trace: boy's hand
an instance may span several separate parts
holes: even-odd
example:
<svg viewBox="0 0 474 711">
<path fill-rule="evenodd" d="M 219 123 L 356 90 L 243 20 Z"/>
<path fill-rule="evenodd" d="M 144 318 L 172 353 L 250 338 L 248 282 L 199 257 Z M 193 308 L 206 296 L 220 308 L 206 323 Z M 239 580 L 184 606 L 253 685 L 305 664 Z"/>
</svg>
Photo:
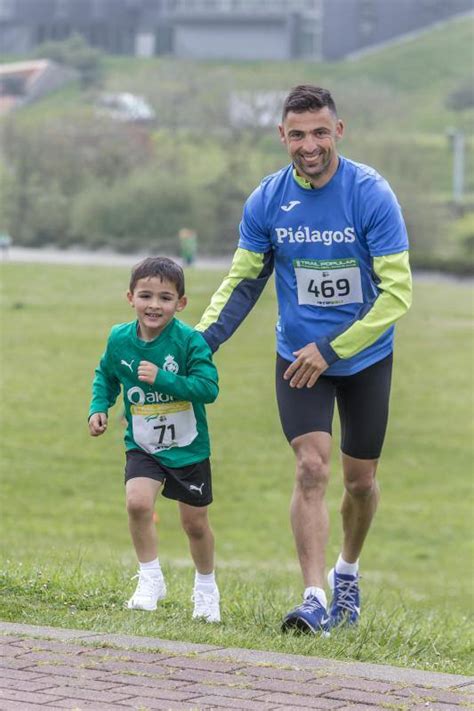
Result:
<svg viewBox="0 0 474 711">
<path fill-rule="evenodd" d="M 139 380 L 150 384 L 154 384 L 158 371 L 158 367 L 154 364 L 150 362 L 142 360 L 139 364 L 137 371 Z"/>
<path fill-rule="evenodd" d="M 107 428 L 107 414 L 99 412 L 100 413 L 94 413 L 90 418 L 88 423 L 91 436 L 99 436 L 105 432 Z"/>
</svg>

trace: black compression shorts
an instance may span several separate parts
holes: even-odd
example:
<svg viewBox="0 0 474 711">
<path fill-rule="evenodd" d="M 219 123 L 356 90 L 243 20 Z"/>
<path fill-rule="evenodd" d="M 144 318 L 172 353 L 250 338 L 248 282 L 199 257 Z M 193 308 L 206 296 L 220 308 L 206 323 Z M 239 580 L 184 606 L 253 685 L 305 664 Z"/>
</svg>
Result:
<svg viewBox="0 0 474 711">
<path fill-rule="evenodd" d="M 277 354 L 276 369 L 276 392 L 281 422 L 284 433 L 290 443 L 296 437 L 312 432 L 320 431 L 332 434 L 332 424 L 335 400 L 337 404 L 341 425 L 341 451 L 348 456 L 360 459 L 376 459 L 380 456 L 387 426 L 392 366 L 392 354 L 356 374 L 348 376 L 321 376 L 312 388 L 290 388 L 289 381 L 283 380 L 283 374 L 291 363 Z"/>
</svg>

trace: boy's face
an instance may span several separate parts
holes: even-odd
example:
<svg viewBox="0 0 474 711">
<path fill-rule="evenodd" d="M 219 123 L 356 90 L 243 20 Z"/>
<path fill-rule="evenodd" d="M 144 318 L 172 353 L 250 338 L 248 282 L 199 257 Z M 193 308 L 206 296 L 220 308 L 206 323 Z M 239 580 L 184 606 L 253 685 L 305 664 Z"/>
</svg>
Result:
<svg viewBox="0 0 474 711">
<path fill-rule="evenodd" d="M 185 308 L 187 301 L 185 296 L 179 297 L 175 284 L 165 280 L 161 280 L 158 276 L 139 279 L 136 284 L 133 292 L 127 291 L 127 299 L 135 310 L 139 325 L 139 336 L 145 340 L 151 340 L 157 337 L 170 321 L 176 313 Z"/>
</svg>

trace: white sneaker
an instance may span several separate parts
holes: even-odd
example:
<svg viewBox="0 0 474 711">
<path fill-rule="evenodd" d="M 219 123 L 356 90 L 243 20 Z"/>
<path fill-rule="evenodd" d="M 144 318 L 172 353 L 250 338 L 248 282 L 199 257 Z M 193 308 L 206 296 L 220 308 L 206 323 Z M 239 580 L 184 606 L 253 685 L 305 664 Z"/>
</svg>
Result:
<svg viewBox="0 0 474 711">
<path fill-rule="evenodd" d="M 163 576 L 153 576 L 144 572 L 140 572 L 133 578 L 138 578 L 137 586 L 133 596 L 128 600 L 127 607 L 130 609 L 136 609 L 150 611 L 156 610 L 157 606 L 157 602 L 165 598 L 166 594 L 166 585 Z"/>
<path fill-rule="evenodd" d="M 213 623 L 221 621 L 220 610 L 220 597 L 218 588 L 214 587 L 210 592 L 199 589 L 194 589 L 192 600 L 194 603 L 193 619 L 203 619 L 207 622 Z"/>
</svg>

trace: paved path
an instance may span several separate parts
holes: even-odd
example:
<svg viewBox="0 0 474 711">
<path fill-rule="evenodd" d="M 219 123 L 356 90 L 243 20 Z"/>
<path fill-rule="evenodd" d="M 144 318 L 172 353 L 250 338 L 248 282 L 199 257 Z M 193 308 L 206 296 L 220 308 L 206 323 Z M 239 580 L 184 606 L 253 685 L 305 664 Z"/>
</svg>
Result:
<svg viewBox="0 0 474 711">
<path fill-rule="evenodd" d="M 76 249 L 61 250 L 53 248 L 37 248 L 11 247 L 6 253 L 0 253 L 0 261 L 10 262 L 63 264 L 93 266 L 121 266 L 129 268 L 145 257 L 150 255 L 149 253 L 121 254 L 108 250 L 91 251 Z M 214 269 L 227 270 L 232 260 L 232 255 L 220 257 L 200 257 L 196 260 L 195 267 L 205 269 Z M 181 260 L 173 255 L 168 255 L 174 259 Z"/>
<path fill-rule="evenodd" d="M 349 711 L 463 711 L 474 706 L 474 678 L 370 664 L 343 662 L 311 657 L 175 642 L 153 638 L 136 637 L 0 622 L 0 711 L 81 710 L 118 711 L 129 709 L 143 711 L 180 709 L 184 711 L 231 709 L 255 711 L 301 710 L 305 709 Z"/>
<path fill-rule="evenodd" d="M 89 266 L 121 266 L 130 268 L 143 258 L 151 253 L 121 254 L 108 250 L 89 251 L 80 249 L 70 249 L 62 250 L 55 248 L 37 248 L 11 247 L 5 252 L 0 252 L 0 262 L 19 262 L 82 265 Z M 461 276 L 433 271 L 415 270 L 414 275 L 417 280 L 430 281 L 444 281 L 456 284 L 472 284 L 473 280 L 472 276 Z M 233 254 L 225 256 L 198 256 L 194 266 L 198 269 L 217 269 L 225 272 L 231 264 Z M 174 259 L 181 260 L 173 255 L 168 255 Z"/>
</svg>

